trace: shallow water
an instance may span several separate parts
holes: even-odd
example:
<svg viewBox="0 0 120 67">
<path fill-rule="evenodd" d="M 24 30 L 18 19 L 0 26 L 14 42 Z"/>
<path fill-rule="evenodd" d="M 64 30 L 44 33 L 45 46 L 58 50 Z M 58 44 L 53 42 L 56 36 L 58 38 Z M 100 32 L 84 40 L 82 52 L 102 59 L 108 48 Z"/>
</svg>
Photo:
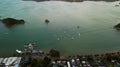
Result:
<svg viewBox="0 0 120 67">
<path fill-rule="evenodd" d="M 44 50 L 49 50 L 52 48 L 59 50 L 62 54 L 66 55 L 81 54 L 87 54 L 105 52 L 115 50 L 119 50 L 120 48 L 120 31 L 113 30 L 113 26 L 120 22 L 120 7 L 115 7 L 115 5 L 119 3 L 119 1 L 115 2 L 102 2 L 104 1 L 96 2 L 92 1 L 78 2 L 69 2 L 53 1 L 39 2 L 29 1 L 13 0 L 15 1 L 7 0 L 0 0 L 0 16 L 2 16 L 2 18 L 10 17 L 18 19 L 23 19 L 27 22 L 26 23 L 25 25 L 20 25 L 10 28 L 5 27 L 1 22 L 0 25 L 0 56 L 8 56 L 12 54 L 17 49 L 23 49 L 24 45 L 31 42 L 35 42 L 38 46 L 39 49 Z M 44 21 L 45 19 L 49 19 L 51 23 L 47 24 Z M 79 28 L 76 27 L 79 26 Z"/>
</svg>

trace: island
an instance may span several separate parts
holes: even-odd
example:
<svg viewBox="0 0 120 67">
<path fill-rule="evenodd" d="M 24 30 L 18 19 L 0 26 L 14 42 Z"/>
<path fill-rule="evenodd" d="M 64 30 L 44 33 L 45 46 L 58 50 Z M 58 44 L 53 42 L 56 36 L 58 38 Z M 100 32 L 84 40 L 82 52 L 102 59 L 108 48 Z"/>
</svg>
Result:
<svg viewBox="0 0 120 67">
<path fill-rule="evenodd" d="M 0 21 L 8 27 L 9 27 L 20 24 L 24 24 L 26 22 L 24 20 L 20 19 L 20 20 L 12 18 L 3 18 L 5 19 L 0 19 Z"/>
<path fill-rule="evenodd" d="M 45 19 L 45 23 L 48 24 L 50 21 L 47 19 Z"/>
<path fill-rule="evenodd" d="M 120 23 L 114 26 L 114 27 L 116 30 L 120 30 Z"/>
</svg>

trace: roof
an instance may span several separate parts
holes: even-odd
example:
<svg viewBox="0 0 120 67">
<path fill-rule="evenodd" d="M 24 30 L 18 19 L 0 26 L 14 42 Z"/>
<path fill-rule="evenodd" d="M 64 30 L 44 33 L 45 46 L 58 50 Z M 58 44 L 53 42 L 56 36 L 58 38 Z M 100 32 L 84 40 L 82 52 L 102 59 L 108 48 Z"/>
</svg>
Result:
<svg viewBox="0 0 120 67">
<path fill-rule="evenodd" d="M 0 64 L 4 63 L 6 67 L 9 66 L 11 66 L 18 67 L 22 58 L 20 57 L 10 57 L 6 58 L 0 58 Z"/>
<path fill-rule="evenodd" d="M 3 58 L 0 58 L 0 64 L 3 60 Z"/>
</svg>

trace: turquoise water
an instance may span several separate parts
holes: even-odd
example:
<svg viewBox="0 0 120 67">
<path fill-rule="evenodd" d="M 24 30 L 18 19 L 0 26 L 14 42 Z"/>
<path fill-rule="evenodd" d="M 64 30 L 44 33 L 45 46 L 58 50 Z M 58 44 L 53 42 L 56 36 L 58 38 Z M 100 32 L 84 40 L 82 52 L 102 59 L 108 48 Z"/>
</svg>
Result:
<svg viewBox="0 0 120 67">
<path fill-rule="evenodd" d="M 38 46 L 39 49 L 44 50 L 46 51 L 51 49 L 52 48 L 59 50 L 63 55 L 85 54 L 97 53 L 111 51 L 120 49 L 120 31 L 113 30 L 113 26 L 120 22 L 120 7 L 116 7 L 114 6 L 120 2 L 102 2 L 104 1 L 96 2 L 92 1 L 78 2 L 72 2 L 74 3 L 68 2 L 53 1 L 39 2 L 30 1 L 14 0 L 0 0 L 0 16 L 2 16 L 2 18 L 10 17 L 18 19 L 24 19 L 26 22 L 26 24 L 22 25 L 15 26 L 10 28 L 5 27 L 1 22 L 0 25 L 0 56 L 7 56 L 12 54 L 17 49 L 22 49 L 24 45 L 31 42 L 35 42 Z M 44 21 L 45 19 L 49 19 L 51 23 L 47 24 Z M 77 26 L 81 26 L 78 29 Z"/>
</svg>

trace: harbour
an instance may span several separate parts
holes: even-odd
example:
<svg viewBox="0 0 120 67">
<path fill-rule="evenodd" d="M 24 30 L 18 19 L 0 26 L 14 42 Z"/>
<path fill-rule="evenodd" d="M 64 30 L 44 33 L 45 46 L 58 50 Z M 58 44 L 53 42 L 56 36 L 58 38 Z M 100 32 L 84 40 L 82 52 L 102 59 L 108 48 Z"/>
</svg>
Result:
<svg viewBox="0 0 120 67">
<path fill-rule="evenodd" d="M 110 51 L 119 50 L 120 48 L 120 44 L 119 46 L 120 40 L 120 32 L 113 29 L 113 26 L 119 23 L 120 21 L 120 17 L 119 19 L 120 14 L 119 9 L 120 11 L 120 7 L 117 7 L 114 5 L 119 4 L 119 1 L 113 2 L 109 2 L 99 1 L 101 2 L 88 1 L 76 3 L 64 2 L 59 1 L 59 2 L 54 1 L 46 2 L 38 2 L 30 1 L 14 0 L 13 2 L 10 0 L 1 0 L 0 3 L 0 14 L 1 18 L 11 17 L 14 18 L 19 19 L 23 19 L 27 22 L 23 25 L 20 25 L 9 28 L 8 29 L 4 24 L 0 23 L 0 55 L 1 57 L 5 56 L 9 56 L 14 53 L 14 49 L 15 50 L 18 48 L 22 48 L 24 43 L 25 44 L 26 44 L 30 42 L 34 42 L 38 44 L 39 48 L 46 51 L 52 48 L 58 49 L 63 55 L 88 54 L 89 52 L 90 54 L 99 53 Z M 50 22 L 47 24 L 45 23 L 45 19 L 48 19 Z"/>
</svg>

